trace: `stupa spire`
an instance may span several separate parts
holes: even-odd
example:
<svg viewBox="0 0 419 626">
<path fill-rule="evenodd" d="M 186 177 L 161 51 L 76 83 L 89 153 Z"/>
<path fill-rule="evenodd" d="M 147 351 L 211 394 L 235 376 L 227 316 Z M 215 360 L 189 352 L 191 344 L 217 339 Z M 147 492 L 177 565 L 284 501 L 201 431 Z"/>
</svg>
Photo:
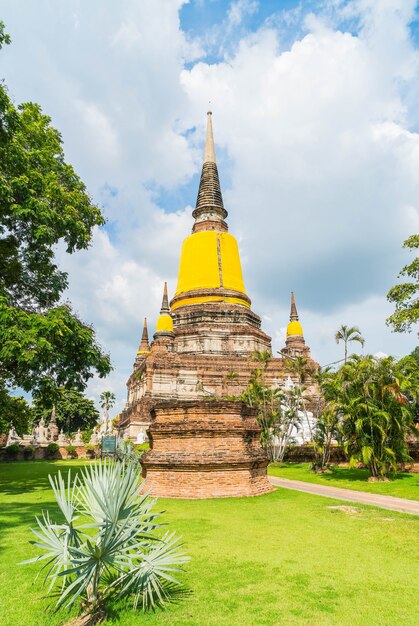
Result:
<svg viewBox="0 0 419 626">
<path fill-rule="evenodd" d="M 217 167 L 216 162 L 212 123 L 212 112 L 208 110 L 207 119 L 206 139 L 204 151 L 204 158 L 201 175 L 197 199 L 196 207 L 192 214 L 195 219 L 193 232 L 204 230 L 214 230 L 227 231 L 227 225 L 224 221 L 228 214 L 224 207 Z"/>
<path fill-rule="evenodd" d="M 154 339 L 165 337 L 173 337 L 173 320 L 171 315 L 169 303 L 168 299 L 167 282 L 165 282 L 164 285 L 163 295 L 161 308 L 159 317 L 158 318 L 156 326 L 156 331 L 154 335 Z"/>
<path fill-rule="evenodd" d="M 214 143 L 212 123 L 212 112 L 208 110 L 207 115 L 207 120 L 206 139 L 204 153 L 204 163 L 208 162 L 212 163 L 216 163 L 215 148 Z"/>
<path fill-rule="evenodd" d="M 297 310 L 295 302 L 294 292 L 291 292 L 291 304 L 290 319 L 291 323 L 293 321 L 299 321 L 298 313 Z"/>
<path fill-rule="evenodd" d="M 150 352 L 149 340 L 148 337 L 147 319 L 145 316 L 144 321 L 141 342 L 138 350 L 138 354 L 145 354 L 149 352 Z"/>
<path fill-rule="evenodd" d="M 303 337 L 303 330 L 301 325 L 299 321 L 299 318 L 295 302 L 294 292 L 291 292 L 291 304 L 290 317 L 290 321 L 287 328 L 287 337 L 296 336 Z"/>
<path fill-rule="evenodd" d="M 160 315 L 167 313 L 170 313 L 170 309 L 168 299 L 167 282 L 165 282 L 164 285 L 162 304 L 161 308 Z"/>
</svg>

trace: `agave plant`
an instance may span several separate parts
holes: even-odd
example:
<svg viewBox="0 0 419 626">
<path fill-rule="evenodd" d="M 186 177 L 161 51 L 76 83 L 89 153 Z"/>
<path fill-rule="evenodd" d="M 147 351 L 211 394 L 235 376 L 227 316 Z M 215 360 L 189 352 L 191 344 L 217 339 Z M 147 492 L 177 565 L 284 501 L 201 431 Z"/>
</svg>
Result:
<svg viewBox="0 0 419 626">
<path fill-rule="evenodd" d="M 92 622 L 100 620 L 109 599 L 132 598 L 135 609 L 140 603 L 144 610 L 163 604 L 173 597 L 173 591 L 183 589 L 175 576 L 183 570 L 182 565 L 189 560 L 182 552 L 178 538 L 171 532 L 159 533 L 162 524 L 157 521 L 158 513 L 152 512 L 156 501 L 143 493 L 139 467 L 131 464 L 100 461 L 82 470 L 73 480 L 69 470 L 66 482 L 60 472 L 49 479 L 58 505 L 64 518 L 64 523 L 55 523 L 47 512 L 36 518 L 38 527 L 32 530 L 37 540 L 30 542 L 43 550 L 43 554 L 24 563 L 45 561 L 41 571 L 45 571 L 45 582 L 49 582 L 49 591 L 55 590 L 58 597 L 56 607 L 69 607 L 78 603 L 92 616 Z"/>
</svg>

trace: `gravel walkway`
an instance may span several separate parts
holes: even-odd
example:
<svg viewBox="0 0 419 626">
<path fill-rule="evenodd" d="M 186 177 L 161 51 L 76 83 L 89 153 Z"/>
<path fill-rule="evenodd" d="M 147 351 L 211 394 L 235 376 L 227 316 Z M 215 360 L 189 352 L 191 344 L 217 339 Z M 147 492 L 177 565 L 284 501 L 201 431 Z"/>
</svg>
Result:
<svg viewBox="0 0 419 626">
<path fill-rule="evenodd" d="M 414 515 L 419 515 L 419 501 L 410 500 L 391 496 L 387 496 L 323 485 L 269 476 L 269 480 L 273 485 L 289 489 L 300 491 L 331 498 L 370 505 L 399 512 L 408 513 Z"/>
</svg>

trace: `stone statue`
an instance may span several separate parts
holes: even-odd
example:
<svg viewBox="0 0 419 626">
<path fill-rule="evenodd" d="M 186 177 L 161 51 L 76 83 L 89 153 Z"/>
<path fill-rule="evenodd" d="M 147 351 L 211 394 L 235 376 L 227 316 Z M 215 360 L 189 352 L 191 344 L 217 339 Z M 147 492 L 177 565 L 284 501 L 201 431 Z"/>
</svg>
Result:
<svg viewBox="0 0 419 626">
<path fill-rule="evenodd" d="M 11 423 L 11 426 L 8 435 L 6 446 L 9 446 L 13 444 L 18 443 L 20 442 L 20 438 L 15 429 L 13 423 Z"/>
<path fill-rule="evenodd" d="M 97 433 L 96 433 L 94 429 L 90 438 L 89 443 L 91 445 L 98 445 L 99 441 Z"/>
<path fill-rule="evenodd" d="M 43 417 L 42 416 L 38 425 L 35 429 L 35 443 L 39 445 L 47 443 L 47 430 L 45 427 L 45 422 Z"/>
<path fill-rule="evenodd" d="M 80 428 L 79 428 L 75 436 L 73 441 L 73 445 L 78 446 L 83 446 L 84 444 L 80 430 Z"/>
<path fill-rule="evenodd" d="M 60 446 L 64 446 L 67 445 L 68 442 L 62 429 L 61 430 L 58 436 L 57 442 Z"/>
</svg>

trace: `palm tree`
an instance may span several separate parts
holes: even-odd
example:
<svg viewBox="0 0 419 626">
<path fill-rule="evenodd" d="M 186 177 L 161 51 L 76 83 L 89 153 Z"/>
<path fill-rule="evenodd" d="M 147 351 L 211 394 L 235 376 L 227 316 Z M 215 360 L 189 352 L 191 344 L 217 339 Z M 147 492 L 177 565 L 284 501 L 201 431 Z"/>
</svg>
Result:
<svg viewBox="0 0 419 626">
<path fill-rule="evenodd" d="M 358 341 L 363 347 L 365 340 L 362 336 L 360 330 L 357 326 L 349 327 L 345 325 L 342 325 L 335 334 L 335 340 L 338 345 L 342 340 L 345 346 L 344 361 L 346 364 L 347 360 L 347 348 L 349 342 Z"/>
<path fill-rule="evenodd" d="M 336 408 L 342 417 L 339 426 L 343 438 L 345 450 L 349 456 L 352 464 L 361 462 L 369 469 L 372 479 L 384 480 L 390 471 L 397 471 L 398 465 L 411 461 L 408 453 L 407 436 L 415 434 L 414 421 L 414 409 L 419 387 L 419 368 L 412 357 L 406 357 L 398 362 L 392 357 L 378 359 L 370 355 L 363 357 L 353 355 L 337 374 L 338 389 Z"/>
<path fill-rule="evenodd" d="M 115 395 L 115 394 L 109 391 L 104 391 L 100 396 L 101 405 L 100 406 L 104 409 L 106 426 L 107 428 L 107 426 L 109 411 L 114 405 L 116 400 Z"/>
</svg>

